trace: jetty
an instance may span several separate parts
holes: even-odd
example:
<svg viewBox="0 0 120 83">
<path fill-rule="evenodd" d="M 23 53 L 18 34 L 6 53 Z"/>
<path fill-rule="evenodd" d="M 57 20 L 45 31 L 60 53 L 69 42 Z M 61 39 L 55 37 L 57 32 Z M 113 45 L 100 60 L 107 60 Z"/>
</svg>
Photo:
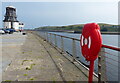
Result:
<svg viewBox="0 0 120 83">
<path fill-rule="evenodd" d="M 27 35 L 23 35 L 20 33 L 16 33 L 9 35 L 4 35 L 3 40 L 2 38 L 3 42 L 4 40 L 2 50 L 3 48 L 3 60 L 5 56 L 6 61 L 10 60 L 9 63 L 2 73 L 2 81 L 86 81 L 87 83 L 88 79 L 88 70 L 87 70 L 82 66 L 76 62 L 73 62 L 73 59 L 68 56 L 65 52 L 60 52 L 46 41 L 34 33 L 34 32 L 29 31 L 28 30 Z M 94 81 L 97 81 L 97 79 L 94 75 Z M 13 41 L 10 42 L 11 38 Z M 19 40 L 20 42 L 16 41 Z"/>
<path fill-rule="evenodd" d="M 35 31 L 26 31 L 26 34 L 23 34 L 23 32 L 15 32 L 12 34 L 8 34 L 0 35 L 0 45 L 2 49 L 0 51 L 1 51 L 2 65 L 2 73 L 1 75 L 2 79 L 2 83 L 11 82 L 28 82 L 34 81 L 35 82 L 44 82 L 42 81 L 49 82 L 84 82 L 88 83 L 89 73 L 89 67 L 90 67 L 88 62 L 85 63 L 83 60 L 84 58 L 81 57 L 80 44 L 80 39 L 72 38 L 74 37 L 65 36 L 49 32 Z M 120 48 L 115 47 L 106 45 L 103 44 L 97 60 L 95 62 L 95 68 L 93 77 L 93 81 L 96 82 L 100 82 L 98 83 L 109 81 L 118 83 L 118 70 L 114 71 L 113 68 L 118 68 L 118 65 L 119 61 L 114 58 L 118 58 L 118 55 L 117 55 L 120 50 Z M 68 51 L 68 48 L 66 48 L 69 44 L 69 47 L 70 51 Z M 115 53 L 109 53 L 110 50 Z M 69 43 L 67 46 L 67 42 L 69 42 Z"/>
</svg>

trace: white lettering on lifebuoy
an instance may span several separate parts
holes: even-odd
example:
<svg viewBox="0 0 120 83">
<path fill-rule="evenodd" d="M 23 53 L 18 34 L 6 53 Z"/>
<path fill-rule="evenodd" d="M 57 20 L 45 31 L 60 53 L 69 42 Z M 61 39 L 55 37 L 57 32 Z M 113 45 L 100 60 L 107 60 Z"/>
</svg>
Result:
<svg viewBox="0 0 120 83">
<path fill-rule="evenodd" d="M 84 36 L 82 35 L 81 43 L 83 47 L 83 42 Z"/>
<path fill-rule="evenodd" d="M 88 47 L 90 50 L 91 44 L 91 37 L 89 35 L 89 39 L 88 37 L 89 40 Z"/>
</svg>

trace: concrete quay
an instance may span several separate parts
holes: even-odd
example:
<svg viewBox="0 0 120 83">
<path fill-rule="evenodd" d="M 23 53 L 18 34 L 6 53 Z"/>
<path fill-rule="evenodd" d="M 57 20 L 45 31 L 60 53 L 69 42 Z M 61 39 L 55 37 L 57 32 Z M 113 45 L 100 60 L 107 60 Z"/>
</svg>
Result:
<svg viewBox="0 0 120 83">
<path fill-rule="evenodd" d="M 38 36 L 30 32 L 27 32 L 27 35 L 22 35 L 21 33 L 17 33 L 5 35 L 2 36 L 2 42 L 0 42 L 1 45 L 2 43 L 2 64 L 4 68 L 3 67 L 2 76 L 2 81 L 54 81 L 52 82 L 59 81 L 88 81 L 88 71 L 79 64 L 77 62 L 73 63 L 71 62 L 72 60 L 66 53 L 62 53 L 62 54 L 52 46 L 49 43 Z M 8 63 L 6 67 L 6 65 L 5 62 Z M 94 76 L 94 80 L 98 80 L 95 78 Z"/>
</svg>

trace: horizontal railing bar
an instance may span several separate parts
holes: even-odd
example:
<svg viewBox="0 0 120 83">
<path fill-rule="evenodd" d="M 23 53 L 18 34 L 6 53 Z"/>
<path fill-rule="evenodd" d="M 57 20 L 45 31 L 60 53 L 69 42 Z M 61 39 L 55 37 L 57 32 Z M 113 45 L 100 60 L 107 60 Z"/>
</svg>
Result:
<svg viewBox="0 0 120 83">
<path fill-rule="evenodd" d="M 50 33 L 48 34 L 50 34 L 62 37 L 71 39 L 75 40 L 80 41 L 80 39 L 78 39 L 66 36 L 56 34 Z"/>
<path fill-rule="evenodd" d="M 118 51 L 120 51 L 120 48 L 118 48 L 106 45 L 102 45 L 102 47 L 107 48 Z"/>
</svg>

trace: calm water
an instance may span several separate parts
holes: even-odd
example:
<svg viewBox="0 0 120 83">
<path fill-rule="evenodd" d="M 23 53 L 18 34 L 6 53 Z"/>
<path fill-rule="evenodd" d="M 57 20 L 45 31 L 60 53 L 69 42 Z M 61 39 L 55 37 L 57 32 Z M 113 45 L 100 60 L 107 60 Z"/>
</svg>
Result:
<svg viewBox="0 0 120 83">
<path fill-rule="evenodd" d="M 118 47 L 118 35 L 102 35 L 103 43 L 104 44 L 116 47 Z M 81 34 L 76 34 L 70 33 L 56 32 L 50 32 L 52 33 L 66 36 L 71 37 L 78 39 L 80 39 Z"/>
<path fill-rule="evenodd" d="M 107 72 L 105 74 L 107 75 L 107 79 L 111 81 L 117 81 L 118 79 L 118 61 L 117 63 L 118 59 L 118 52 L 116 51 L 111 50 L 107 49 L 105 49 L 105 53 L 106 51 L 105 56 L 105 57 L 109 57 L 107 58 L 105 58 L 105 62 L 106 60 L 105 64 L 102 64 L 106 66 L 106 68 L 102 68 Z M 102 35 L 103 43 L 103 44 L 112 46 L 117 47 L 118 47 L 118 35 Z M 79 60 L 83 63 L 87 65 L 89 65 L 89 62 L 86 61 L 84 57 L 83 57 L 81 53 L 80 42 L 78 41 L 76 41 L 76 49 L 77 47 L 76 51 L 78 58 L 79 56 L 78 60 Z M 72 41 L 73 40 L 69 39 L 64 38 L 64 49 L 70 53 L 72 54 Z M 66 33 L 62 32 L 49 32 L 52 33 L 57 34 L 65 36 L 72 37 L 78 39 L 80 39 L 81 34 Z M 60 49 L 61 47 L 61 38 L 59 37 L 57 37 L 57 44 Z M 96 62 L 99 60 L 96 60 L 95 63 L 95 71 L 97 74 L 98 66 L 97 68 L 98 63 Z M 52 41 L 54 44 L 54 36 L 52 36 Z M 43 34 L 39 33 L 43 36 L 46 34 L 41 33 Z M 109 54 L 107 54 L 108 52 Z M 112 59 L 114 60 L 111 60 Z"/>
</svg>

